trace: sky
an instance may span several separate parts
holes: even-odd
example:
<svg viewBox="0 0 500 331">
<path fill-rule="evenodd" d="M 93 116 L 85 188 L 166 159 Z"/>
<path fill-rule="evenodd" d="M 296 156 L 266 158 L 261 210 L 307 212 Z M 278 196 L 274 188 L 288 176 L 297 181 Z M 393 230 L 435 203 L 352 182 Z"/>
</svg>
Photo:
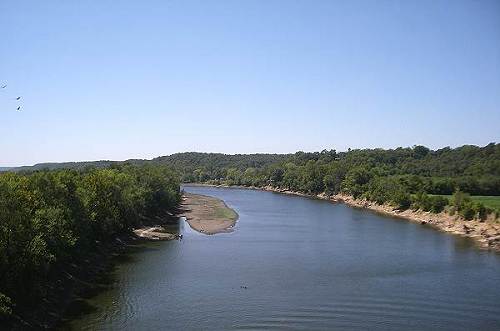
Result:
<svg viewBox="0 0 500 331">
<path fill-rule="evenodd" d="M 424 1 L 323 1 L 271 0 L 207 1 L 118 1 L 114 0 L 46 1 L 0 0 L 0 84 L 8 86 L 0 91 L 0 166 L 15 166 L 49 162 L 112 159 L 147 158 L 187 151 L 234 153 L 281 153 L 329 149 L 368 148 L 425 145 L 433 149 L 466 144 L 484 145 L 500 141 L 500 1 Z"/>
</svg>

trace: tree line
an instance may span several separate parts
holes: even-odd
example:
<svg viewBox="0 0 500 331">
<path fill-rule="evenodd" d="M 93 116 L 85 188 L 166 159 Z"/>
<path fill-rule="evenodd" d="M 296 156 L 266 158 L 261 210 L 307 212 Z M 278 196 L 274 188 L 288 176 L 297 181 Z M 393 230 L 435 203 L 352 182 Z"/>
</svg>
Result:
<svg viewBox="0 0 500 331">
<path fill-rule="evenodd" d="M 467 218 L 479 217 L 496 211 L 485 207 L 482 203 L 471 200 L 469 195 L 500 195 L 500 144 L 492 143 L 483 147 L 472 146 L 468 145 L 453 149 L 449 147 L 433 151 L 423 146 L 415 146 L 411 148 L 400 148 L 388 150 L 378 149 L 351 150 L 338 153 L 334 150 L 311 153 L 300 152 L 283 156 L 273 162 L 268 162 L 260 166 L 244 167 L 245 156 L 239 156 L 236 163 L 231 163 L 229 156 L 219 155 L 221 162 L 217 163 L 212 155 L 200 153 L 183 153 L 170 156 L 170 165 L 180 173 L 182 181 L 259 187 L 268 186 L 311 194 L 325 193 L 331 195 L 341 193 L 348 194 L 356 198 L 363 198 L 380 204 L 389 203 L 400 209 L 412 208 L 435 212 L 441 212 L 447 205 Z M 191 158 L 197 158 L 197 167 L 179 167 L 175 165 Z M 462 199 L 448 199 L 438 195 L 453 195 L 462 196 Z"/>
<path fill-rule="evenodd" d="M 108 168 L 100 169 L 39 171 L 22 173 L 5 172 L 0 174 L 0 320 L 6 320 L 21 307 L 29 307 L 39 302 L 46 294 L 50 274 L 70 263 L 79 263 L 95 252 L 99 242 L 109 241 L 118 235 L 129 231 L 149 219 L 163 215 L 176 207 L 180 200 L 179 180 L 176 174 L 167 167 L 159 165 L 134 166 L 130 165 L 115 165 Z"/>
<path fill-rule="evenodd" d="M 340 184 L 347 175 L 348 171 L 363 173 L 371 178 L 380 177 L 395 179 L 404 183 L 410 193 L 425 192 L 429 194 L 451 195 L 457 188 L 472 195 L 500 195 L 500 144 L 491 143 L 483 147 L 467 145 L 456 148 L 447 147 L 436 150 L 431 150 L 424 146 L 415 146 L 411 148 L 381 149 L 358 149 L 341 152 L 326 150 L 311 153 L 299 152 L 292 154 L 241 154 L 231 155 L 219 153 L 198 153 L 194 152 L 178 153 L 149 160 L 134 159 L 125 161 L 126 164 L 143 165 L 147 164 L 166 165 L 176 170 L 183 182 L 225 182 L 238 185 L 259 186 L 271 184 L 307 192 L 339 192 Z M 73 169 L 80 170 L 90 166 L 101 168 L 122 164 L 117 161 L 96 161 L 94 162 L 50 163 L 11 169 L 10 171 L 56 169 Z M 281 177 L 286 173 L 286 182 Z M 307 178 L 314 179 L 311 184 Z M 312 164 L 305 166 L 311 160 Z"/>
</svg>

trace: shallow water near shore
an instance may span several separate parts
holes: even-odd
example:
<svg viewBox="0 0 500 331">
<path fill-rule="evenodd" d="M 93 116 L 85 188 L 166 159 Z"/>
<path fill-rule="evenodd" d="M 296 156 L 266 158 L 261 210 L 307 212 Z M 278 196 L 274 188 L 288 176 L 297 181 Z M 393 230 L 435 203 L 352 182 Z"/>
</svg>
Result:
<svg viewBox="0 0 500 331">
<path fill-rule="evenodd" d="M 185 186 L 186 191 L 221 198 L 240 215 L 234 232 L 208 236 L 194 231 L 182 221 L 180 228 L 184 236 L 182 241 L 150 243 L 130 254 L 116 269 L 114 287 L 88 300 L 91 312 L 69 323 L 76 330 L 251 330 L 274 329 L 319 330 L 329 329 L 362 330 L 443 330 L 500 329 L 500 254 L 477 249 L 471 240 L 439 232 L 429 227 L 330 202 L 255 190 Z"/>
</svg>

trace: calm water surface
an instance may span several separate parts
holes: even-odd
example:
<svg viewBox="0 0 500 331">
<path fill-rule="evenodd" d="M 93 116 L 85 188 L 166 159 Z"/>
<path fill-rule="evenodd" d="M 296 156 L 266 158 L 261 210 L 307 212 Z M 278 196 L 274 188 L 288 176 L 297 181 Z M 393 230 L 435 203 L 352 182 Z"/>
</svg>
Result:
<svg viewBox="0 0 500 331">
<path fill-rule="evenodd" d="M 184 240 L 149 244 L 131 255 L 129 261 L 121 263 L 117 269 L 113 288 L 88 301 L 96 310 L 72 322 L 73 329 L 94 330 L 259 330 L 263 329 L 338 330 L 500 330 L 500 255 L 475 249 L 471 241 L 435 231 L 427 227 L 328 202 L 253 190 L 201 187 L 185 187 L 186 191 L 220 197 L 240 215 L 234 233 L 208 236 L 193 232 L 184 221 L 181 225 Z"/>
</svg>

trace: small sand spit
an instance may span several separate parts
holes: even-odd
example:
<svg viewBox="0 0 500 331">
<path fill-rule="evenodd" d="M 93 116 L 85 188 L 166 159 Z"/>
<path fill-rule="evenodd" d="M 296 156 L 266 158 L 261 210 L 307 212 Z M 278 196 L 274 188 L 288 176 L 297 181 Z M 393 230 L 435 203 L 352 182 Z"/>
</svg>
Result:
<svg viewBox="0 0 500 331">
<path fill-rule="evenodd" d="M 181 205 L 182 216 L 186 217 L 186 220 L 192 229 L 201 233 L 208 234 L 208 235 L 212 234 L 232 232 L 235 224 L 238 218 L 238 214 L 232 209 L 227 206 L 222 200 L 212 197 L 189 193 L 185 193 L 183 197 L 183 201 Z"/>
</svg>

